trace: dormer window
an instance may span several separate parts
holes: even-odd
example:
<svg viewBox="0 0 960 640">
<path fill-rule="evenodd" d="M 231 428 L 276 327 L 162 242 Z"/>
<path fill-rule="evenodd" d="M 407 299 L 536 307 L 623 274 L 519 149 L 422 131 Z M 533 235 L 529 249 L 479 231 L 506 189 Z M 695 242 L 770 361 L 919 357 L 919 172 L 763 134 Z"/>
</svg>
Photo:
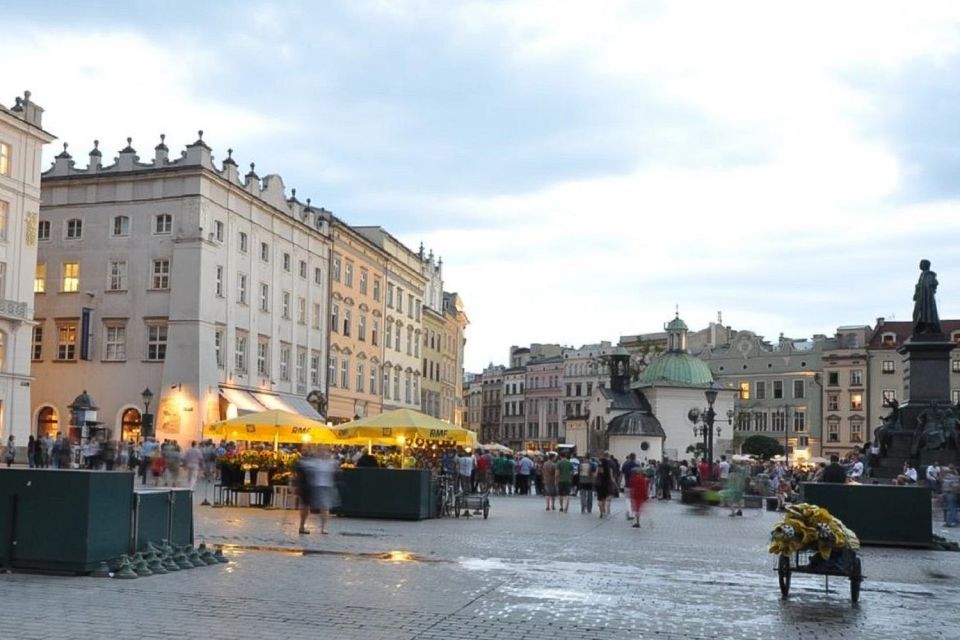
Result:
<svg viewBox="0 0 960 640">
<path fill-rule="evenodd" d="M 892 333 L 884 333 L 881 337 L 882 346 L 887 347 L 892 347 L 896 345 L 896 334 Z"/>
<path fill-rule="evenodd" d="M 951 335 L 951 341 L 955 343 L 956 344 L 960 344 L 960 331 L 953 331 Z"/>
</svg>

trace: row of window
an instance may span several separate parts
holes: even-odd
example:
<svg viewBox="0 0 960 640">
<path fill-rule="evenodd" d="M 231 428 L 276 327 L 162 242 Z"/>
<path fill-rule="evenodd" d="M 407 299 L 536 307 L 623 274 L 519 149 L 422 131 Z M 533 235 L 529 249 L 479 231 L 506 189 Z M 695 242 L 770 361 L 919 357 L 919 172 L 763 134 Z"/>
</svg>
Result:
<svg viewBox="0 0 960 640">
<path fill-rule="evenodd" d="M 806 413 L 803 409 L 794 409 L 789 416 L 787 410 L 761 411 L 743 411 L 738 414 L 735 427 L 738 431 L 777 432 L 782 432 L 786 430 L 788 423 L 792 432 L 805 432 L 807 428 Z"/>
<path fill-rule="evenodd" d="M 423 365 L 422 375 L 429 380 L 437 381 L 452 382 L 454 379 L 453 367 L 447 363 L 442 363 L 424 358 Z"/>
<path fill-rule="evenodd" d="M 863 369 L 851 369 L 849 372 L 849 386 L 854 387 L 863 386 L 864 382 Z M 840 372 L 836 371 L 827 371 L 827 386 L 839 386 Z M 884 366 L 887 367 L 886 362 L 890 362 L 892 365 L 892 361 L 885 361 Z"/>
<path fill-rule="evenodd" d="M 331 276 L 334 281 L 338 283 L 342 283 L 347 287 L 353 288 L 354 272 L 354 264 L 349 260 L 342 260 L 340 256 L 334 255 L 331 267 Z M 364 295 L 368 295 L 369 275 L 368 270 L 364 268 L 359 268 L 359 292 Z M 375 301 L 379 302 L 381 298 L 381 280 L 378 276 L 373 278 L 372 296 Z M 392 296 L 392 285 L 390 285 L 390 296 Z M 417 320 L 419 320 L 419 311 Z"/>
<path fill-rule="evenodd" d="M 375 364 L 370 362 L 368 371 L 363 361 L 357 361 L 353 367 L 353 377 L 351 381 L 351 358 L 347 356 L 329 356 L 328 361 L 328 379 L 330 387 L 377 395 L 379 379 L 379 367 Z M 409 371 L 403 372 L 403 384 L 401 397 L 401 371 L 398 367 L 392 370 L 388 367 L 383 367 L 382 395 L 385 400 L 393 400 L 398 402 L 402 399 L 408 404 L 419 402 L 420 396 L 419 378 Z"/>
<path fill-rule="evenodd" d="M 860 443 L 864 442 L 863 432 L 864 422 L 862 418 L 850 418 L 848 422 L 849 428 L 849 437 L 848 441 L 852 443 Z M 840 419 L 829 419 L 827 422 L 827 427 L 826 442 L 831 443 L 837 443 L 841 441 Z"/>
<path fill-rule="evenodd" d="M 83 220 L 78 218 L 72 218 L 64 221 L 62 238 L 69 240 L 78 240 L 83 238 Z M 165 213 L 154 215 L 151 231 L 155 235 L 169 235 L 172 231 L 172 215 Z M 130 233 L 130 217 L 125 215 L 114 216 L 110 229 L 112 237 L 128 237 Z M 51 237 L 51 220 L 41 220 L 38 225 L 38 241 L 49 241 Z"/>
<path fill-rule="evenodd" d="M 307 347 L 296 346 L 294 366 L 298 392 L 306 388 L 309 363 L 309 381 L 312 386 L 317 387 L 321 386 L 320 373 L 320 351 L 309 350 L 309 362 Z M 248 353 L 250 338 L 246 332 L 237 331 L 234 339 L 233 368 L 234 373 L 241 376 L 248 375 L 249 358 Z M 271 376 L 272 354 L 270 337 L 259 336 L 256 345 L 256 374 L 267 379 Z M 291 359 L 294 353 L 291 343 L 282 342 L 280 346 L 278 378 L 282 381 L 291 381 Z M 225 329 L 217 329 L 214 334 L 214 353 L 218 369 L 226 369 L 225 340 Z"/>
<path fill-rule="evenodd" d="M 762 380 L 758 380 L 753 383 L 753 397 L 758 400 L 768 399 L 768 396 L 773 399 L 784 399 L 784 380 L 778 380 L 768 381 Z M 805 381 L 802 379 L 792 380 L 792 390 L 794 399 L 801 399 L 805 397 Z M 751 383 L 748 381 L 741 381 L 738 386 L 740 400 L 751 400 Z M 769 389 L 767 383 L 770 382 Z"/>
<path fill-rule="evenodd" d="M 170 288 L 171 270 L 171 262 L 169 258 L 151 259 L 149 282 L 148 290 L 166 290 Z M 110 260 L 108 263 L 106 287 L 107 291 L 128 291 L 128 264 L 126 260 Z M 61 265 L 60 284 L 60 292 L 68 293 L 79 291 L 80 265 L 76 262 L 66 262 Z M 47 289 L 47 263 L 38 263 L 35 268 L 34 293 L 45 293 Z"/>
<path fill-rule="evenodd" d="M 509 439 L 536 439 L 541 437 L 540 432 L 539 424 L 531 422 L 526 425 L 526 435 L 524 435 L 524 424 L 509 424 L 504 426 L 505 436 Z M 555 439 L 559 438 L 559 422 L 549 422 L 545 424 L 546 432 L 543 437 Z"/>
<path fill-rule="evenodd" d="M 404 290 L 398 286 L 388 283 L 386 305 L 389 308 L 394 309 L 399 313 L 404 313 Z M 413 319 L 420 323 L 421 319 L 421 312 L 422 302 L 412 294 L 406 294 L 407 302 L 407 317 Z"/>
<path fill-rule="evenodd" d="M 579 383 L 566 383 L 566 397 L 591 397 L 593 390 L 593 382 Z"/>
<path fill-rule="evenodd" d="M 55 326 L 56 346 L 53 357 L 53 361 L 75 361 L 83 355 L 92 360 L 92 354 L 80 354 L 80 346 L 79 320 L 75 319 L 56 320 Z M 103 322 L 101 335 L 102 339 L 101 361 L 114 362 L 122 362 L 127 360 L 127 320 L 112 320 Z M 166 356 L 168 327 L 166 320 L 150 320 L 145 323 L 146 340 L 145 351 L 139 357 L 148 361 L 164 361 Z M 31 350 L 31 359 L 36 362 L 44 360 L 45 334 L 44 322 L 40 320 L 33 328 Z"/>
</svg>

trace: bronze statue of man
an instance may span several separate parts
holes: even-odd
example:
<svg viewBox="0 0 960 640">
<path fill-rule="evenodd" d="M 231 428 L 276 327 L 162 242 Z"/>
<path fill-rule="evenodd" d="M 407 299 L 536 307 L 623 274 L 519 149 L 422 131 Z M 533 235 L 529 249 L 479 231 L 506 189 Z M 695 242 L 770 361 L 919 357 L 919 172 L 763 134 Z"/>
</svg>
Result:
<svg viewBox="0 0 960 640">
<path fill-rule="evenodd" d="M 941 328 L 935 298 L 938 282 L 936 278 L 936 273 L 930 270 L 931 262 L 923 258 L 920 263 L 921 274 L 915 288 L 913 299 L 915 303 L 913 314 L 913 334 L 941 334 Z"/>
</svg>

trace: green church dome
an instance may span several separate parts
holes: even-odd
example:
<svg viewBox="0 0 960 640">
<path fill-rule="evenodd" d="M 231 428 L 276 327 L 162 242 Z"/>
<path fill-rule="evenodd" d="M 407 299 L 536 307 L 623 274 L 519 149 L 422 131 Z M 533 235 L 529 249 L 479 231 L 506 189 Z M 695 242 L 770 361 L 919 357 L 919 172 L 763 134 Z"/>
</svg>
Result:
<svg viewBox="0 0 960 640">
<path fill-rule="evenodd" d="M 666 352 L 647 367 L 641 375 L 639 381 L 646 384 L 663 383 L 671 383 L 683 385 L 707 385 L 714 381 L 712 374 L 708 366 L 698 358 L 682 352 Z"/>
<path fill-rule="evenodd" d="M 665 326 L 665 330 L 669 332 L 678 332 L 682 331 L 684 332 L 688 331 L 688 328 L 684 321 L 677 316 L 672 320 Z"/>
</svg>

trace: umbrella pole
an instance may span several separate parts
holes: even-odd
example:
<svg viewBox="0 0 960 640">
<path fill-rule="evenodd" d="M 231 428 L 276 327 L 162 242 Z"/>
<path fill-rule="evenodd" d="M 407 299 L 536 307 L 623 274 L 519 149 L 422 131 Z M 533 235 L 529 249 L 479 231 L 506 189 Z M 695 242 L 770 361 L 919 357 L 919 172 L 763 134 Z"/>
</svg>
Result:
<svg viewBox="0 0 960 640">
<path fill-rule="evenodd" d="M 275 433 L 274 442 L 274 452 L 277 452 L 279 448 L 278 445 L 278 433 Z"/>
<path fill-rule="evenodd" d="M 368 454 L 372 455 L 372 439 L 368 439 L 368 450 L 367 448 Z"/>
</svg>

